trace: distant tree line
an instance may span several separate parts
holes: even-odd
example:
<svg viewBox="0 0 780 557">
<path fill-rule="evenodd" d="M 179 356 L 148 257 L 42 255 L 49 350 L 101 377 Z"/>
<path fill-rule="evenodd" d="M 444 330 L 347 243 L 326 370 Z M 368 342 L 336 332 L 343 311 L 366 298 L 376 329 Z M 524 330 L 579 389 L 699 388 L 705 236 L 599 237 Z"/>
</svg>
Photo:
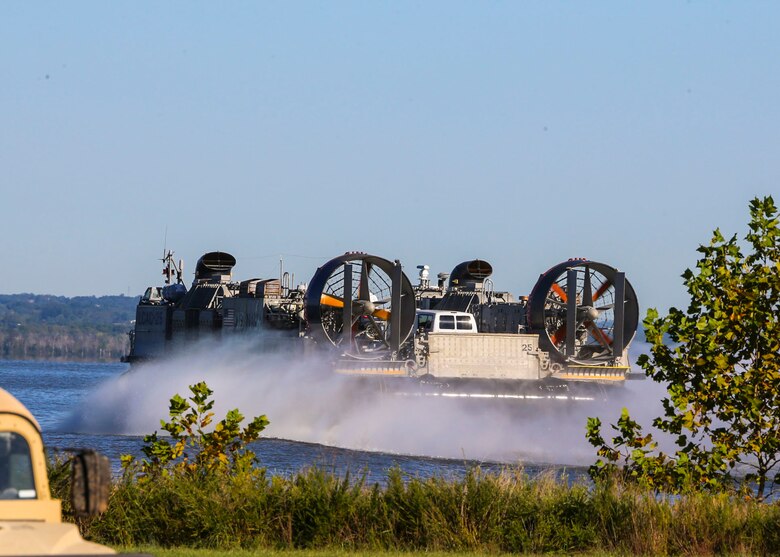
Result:
<svg viewBox="0 0 780 557">
<path fill-rule="evenodd" d="M 26 294 L 0 295 L 0 359 L 42 359 L 88 361 L 116 361 L 128 352 L 129 347 L 128 332 L 132 327 L 138 298 L 125 296 L 83 296 L 70 298 L 61 296 Z"/>
</svg>

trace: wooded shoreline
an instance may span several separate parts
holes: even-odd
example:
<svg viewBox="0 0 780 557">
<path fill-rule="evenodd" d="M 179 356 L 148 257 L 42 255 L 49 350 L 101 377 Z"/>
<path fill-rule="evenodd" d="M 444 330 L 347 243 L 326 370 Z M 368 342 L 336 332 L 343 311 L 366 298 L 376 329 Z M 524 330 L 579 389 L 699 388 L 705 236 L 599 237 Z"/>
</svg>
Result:
<svg viewBox="0 0 780 557">
<path fill-rule="evenodd" d="M 28 294 L 0 295 L 0 359 L 116 362 L 129 351 L 128 331 L 132 328 L 138 298 L 125 296 L 88 296 L 71 298 L 59 296 Z"/>
</svg>

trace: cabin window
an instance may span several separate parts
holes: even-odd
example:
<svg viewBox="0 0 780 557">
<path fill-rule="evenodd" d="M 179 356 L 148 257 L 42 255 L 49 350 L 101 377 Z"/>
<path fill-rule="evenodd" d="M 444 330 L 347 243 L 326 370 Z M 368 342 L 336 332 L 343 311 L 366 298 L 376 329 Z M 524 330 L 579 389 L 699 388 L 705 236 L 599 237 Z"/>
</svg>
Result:
<svg viewBox="0 0 780 557">
<path fill-rule="evenodd" d="M 0 499 L 35 499 L 36 495 L 32 467 L 32 463 L 29 445 L 24 437 L 14 432 L 0 432 Z"/>
<path fill-rule="evenodd" d="M 439 323 L 439 329 L 445 330 L 455 330 L 455 316 L 451 315 L 441 315 Z"/>
<path fill-rule="evenodd" d="M 473 330 L 473 326 L 472 321 L 470 316 L 457 316 L 457 329 L 462 330 Z"/>
<path fill-rule="evenodd" d="M 417 315 L 418 330 L 426 331 L 430 331 L 433 325 L 434 319 L 434 314 L 429 314 L 422 313 Z"/>
</svg>

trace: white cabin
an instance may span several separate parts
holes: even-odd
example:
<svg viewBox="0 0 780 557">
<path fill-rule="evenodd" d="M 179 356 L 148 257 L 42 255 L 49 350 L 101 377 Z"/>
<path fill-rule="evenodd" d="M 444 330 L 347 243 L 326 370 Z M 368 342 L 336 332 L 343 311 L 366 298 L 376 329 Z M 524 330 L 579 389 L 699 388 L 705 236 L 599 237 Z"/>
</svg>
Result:
<svg viewBox="0 0 780 557">
<path fill-rule="evenodd" d="M 416 313 L 416 330 L 421 332 L 432 333 L 451 333 L 458 334 L 478 332 L 475 318 L 471 313 L 458 311 L 438 310 L 418 310 Z"/>
</svg>

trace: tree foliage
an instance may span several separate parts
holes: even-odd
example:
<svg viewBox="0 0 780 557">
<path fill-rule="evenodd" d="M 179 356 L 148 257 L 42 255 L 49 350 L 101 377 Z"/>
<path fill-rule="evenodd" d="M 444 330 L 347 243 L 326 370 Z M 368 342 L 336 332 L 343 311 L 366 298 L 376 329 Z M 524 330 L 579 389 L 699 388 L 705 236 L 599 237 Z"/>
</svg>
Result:
<svg viewBox="0 0 780 557">
<path fill-rule="evenodd" d="M 161 438 L 156 432 L 145 436 L 142 451 L 147 458 L 137 463 L 132 455 L 122 455 L 122 466 L 128 474 L 139 473 L 141 477 L 155 477 L 163 475 L 178 474 L 201 476 L 216 472 L 236 473 L 248 471 L 257 460 L 255 453 L 248 448 L 248 444 L 257 440 L 269 422 L 265 415 L 257 416 L 245 427 L 240 427 L 245 417 L 236 409 L 230 410 L 223 419 L 210 428 L 214 418 L 212 391 L 204 381 L 188 387 L 193 395 L 187 400 L 176 394 L 170 400 L 169 413 L 170 421 L 161 420 L 161 427 L 168 435 Z"/>
<path fill-rule="evenodd" d="M 639 357 L 638 363 L 649 377 L 667 387 L 667 396 L 663 401 L 663 414 L 652 422 L 658 430 L 675 436 L 678 448 L 672 456 L 660 452 L 651 434 L 645 434 L 625 409 L 617 424 L 611 427 L 618 433 L 609 444 L 601 435 L 601 422 L 596 418 L 589 418 L 587 436 L 601 457 L 590 470 L 596 480 L 617 473 L 659 490 L 674 492 L 701 488 L 717 490 L 739 485 L 745 488 L 755 485 L 757 497 L 762 499 L 780 478 L 777 470 L 780 454 L 780 231 L 778 210 L 772 197 L 751 200 L 749 232 L 745 237 L 746 254 L 735 234 L 728 240 L 716 229 L 709 245 L 699 247 L 700 258 L 694 270 L 687 269 L 682 276 L 691 300 L 686 312 L 672 307 L 667 316 L 661 317 L 655 309 L 650 309 L 644 322 L 647 339 L 651 345 L 650 353 Z"/>
</svg>

